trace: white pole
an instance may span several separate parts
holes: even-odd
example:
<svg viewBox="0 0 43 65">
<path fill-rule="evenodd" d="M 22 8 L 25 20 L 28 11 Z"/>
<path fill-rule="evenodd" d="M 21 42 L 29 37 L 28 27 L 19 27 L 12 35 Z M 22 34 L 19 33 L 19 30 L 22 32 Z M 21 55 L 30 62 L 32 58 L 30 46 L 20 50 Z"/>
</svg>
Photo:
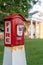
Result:
<svg viewBox="0 0 43 65">
<path fill-rule="evenodd" d="M 24 45 L 20 45 L 20 46 L 9 47 L 5 47 L 4 50 L 4 54 L 3 65 L 26 65 L 26 61 L 25 52 Z"/>
</svg>

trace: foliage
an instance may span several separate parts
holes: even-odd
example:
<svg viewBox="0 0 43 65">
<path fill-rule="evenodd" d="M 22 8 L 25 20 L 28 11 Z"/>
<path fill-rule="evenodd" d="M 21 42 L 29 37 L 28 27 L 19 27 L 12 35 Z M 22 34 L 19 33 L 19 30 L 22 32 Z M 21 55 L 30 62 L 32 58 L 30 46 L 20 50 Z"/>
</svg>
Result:
<svg viewBox="0 0 43 65">
<path fill-rule="evenodd" d="M 39 0 L 0 0 L 0 15 L 1 13 L 0 18 L 1 16 L 0 21 L 3 22 L 3 18 L 9 14 L 12 13 L 19 13 L 23 15 L 24 17 L 28 17 L 28 13 L 29 9 L 33 6 L 31 5 L 34 4 Z"/>
<path fill-rule="evenodd" d="M 28 8 L 29 10 L 32 6 L 31 1 L 34 5 L 37 1 L 33 0 L 1 0 L 0 3 L 0 10 L 7 13 L 7 12 L 10 13 L 20 13 L 26 17 L 27 17 L 28 13 Z"/>
</svg>

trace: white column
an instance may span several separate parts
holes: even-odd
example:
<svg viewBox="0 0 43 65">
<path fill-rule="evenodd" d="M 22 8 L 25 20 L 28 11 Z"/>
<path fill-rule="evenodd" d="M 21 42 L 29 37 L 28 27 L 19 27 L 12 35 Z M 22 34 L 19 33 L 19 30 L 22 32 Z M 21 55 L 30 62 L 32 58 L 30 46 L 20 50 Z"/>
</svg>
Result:
<svg viewBox="0 0 43 65">
<path fill-rule="evenodd" d="M 31 20 L 31 38 L 33 38 L 33 20 Z"/>
<path fill-rule="evenodd" d="M 36 39 L 38 37 L 37 30 L 37 20 L 36 23 Z"/>
<path fill-rule="evenodd" d="M 42 34 L 41 23 L 40 24 L 40 38 L 42 38 Z"/>
<path fill-rule="evenodd" d="M 40 24 L 40 39 L 41 37 L 41 22 Z"/>
</svg>

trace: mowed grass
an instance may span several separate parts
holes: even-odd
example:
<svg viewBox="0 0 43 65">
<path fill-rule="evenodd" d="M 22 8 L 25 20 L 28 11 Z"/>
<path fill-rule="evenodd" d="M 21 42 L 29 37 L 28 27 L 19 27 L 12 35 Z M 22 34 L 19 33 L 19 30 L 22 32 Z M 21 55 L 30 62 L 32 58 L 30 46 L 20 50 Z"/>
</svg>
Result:
<svg viewBox="0 0 43 65">
<path fill-rule="evenodd" d="M 27 39 L 26 38 L 25 43 L 26 55 L 27 61 L 27 65 L 43 65 L 43 39 Z"/>
<path fill-rule="evenodd" d="M 3 61 L 3 57 L 4 47 L 3 43 L 4 45 L 4 41 L 2 40 L 0 40 L 0 65 L 2 65 Z"/>
<path fill-rule="evenodd" d="M 25 44 L 26 56 L 27 65 L 43 65 L 43 39 L 25 39 Z M 3 42 L 4 44 L 3 40 L 0 40 L 0 65 L 2 65 L 3 61 L 3 55 L 4 49 Z"/>
</svg>

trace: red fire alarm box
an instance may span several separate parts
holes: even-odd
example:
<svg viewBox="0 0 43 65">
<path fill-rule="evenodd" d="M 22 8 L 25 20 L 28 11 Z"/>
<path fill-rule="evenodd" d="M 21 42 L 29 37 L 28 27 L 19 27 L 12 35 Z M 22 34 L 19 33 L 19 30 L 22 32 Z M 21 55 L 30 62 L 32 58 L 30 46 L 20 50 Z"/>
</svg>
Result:
<svg viewBox="0 0 43 65">
<path fill-rule="evenodd" d="M 24 45 L 24 23 L 25 19 L 23 18 L 24 17 L 19 14 L 12 14 L 8 16 L 4 19 L 5 25 L 5 46 L 13 46 Z"/>
</svg>

